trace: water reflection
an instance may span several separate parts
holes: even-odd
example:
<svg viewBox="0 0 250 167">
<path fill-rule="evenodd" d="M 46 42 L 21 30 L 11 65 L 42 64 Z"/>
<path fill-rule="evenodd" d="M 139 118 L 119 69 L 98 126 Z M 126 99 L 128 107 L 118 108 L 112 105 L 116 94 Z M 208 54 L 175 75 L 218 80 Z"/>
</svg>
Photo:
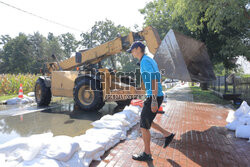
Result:
<svg viewBox="0 0 250 167">
<path fill-rule="evenodd" d="M 28 113 L 23 115 L 9 116 L 0 115 L 0 144 L 4 143 L 12 139 L 20 136 L 25 137 L 29 136 L 33 134 L 39 134 L 48 132 L 52 132 L 55 136 L 60 135 L 75 136 L 79 135 L 84 134 L 86 130 L 92 127 L 90 123 L 101 118 L 104 114 L 112 114 L 119 111 L 117 107 L 116 103 L 107 103 L 103 108 L 98 111 L 92 111 L 94 112 L 87 111 L 83 111 L 76 106 L 72 103 L 68 103 L 66 104 L 58 105 L 57 107 L 53 108 L 46 109 L 42 111 Z"/>
</svg>

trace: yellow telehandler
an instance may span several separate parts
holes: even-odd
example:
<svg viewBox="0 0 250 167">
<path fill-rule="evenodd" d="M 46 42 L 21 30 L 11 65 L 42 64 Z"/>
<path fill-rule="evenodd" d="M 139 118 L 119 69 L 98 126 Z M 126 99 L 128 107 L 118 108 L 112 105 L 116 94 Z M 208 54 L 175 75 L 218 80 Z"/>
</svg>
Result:
<svg viewBox="0 0 250 167">
<path fill-rule="evenodd" d="M 43 75 L 39 77 L 35 85 L 35 98 L 38 106 L 45 106 L 49 105 L 52 96 L 67 97 L 74 98 L 75 102 L 81 109 L 91 111 L 101 109 L 106 102 L 110 101 L 114 101 L 123 107 L 130 104 L 131 99 L 140 97 L 145 94 L 144 83 L 140 87 L 136 87 L 135 80 L 128 76 L 117 76 L 116 70 L 103 68 L 102 67 L 100 62 L 104 59 L 108 57 L 127 50 L 134 41 L 145 41 L 149 51 L 152 53 L 159 66 L 159 69 L 163 71 L 162 74 L 169 78 L 179 79 L 185 81 L 193 81 L 206 82 L 215 78 L 210 60 L 207 53 L 204 43 L 183 35 L 172 30 L 168 32 L 163 41 L 160 40 L 158 33 L 153 27 L 149 26 L 138 32 L 130 32 L 129 35 L 122 37 L 118 37 L 113 40 L 90 49 L 79 52 L 76 52 L 76 55 L 63 61 L 59 62 L 53 54 L 52 56 L 56 62 L 46 63 L 42 71 Z"/>
</svg>

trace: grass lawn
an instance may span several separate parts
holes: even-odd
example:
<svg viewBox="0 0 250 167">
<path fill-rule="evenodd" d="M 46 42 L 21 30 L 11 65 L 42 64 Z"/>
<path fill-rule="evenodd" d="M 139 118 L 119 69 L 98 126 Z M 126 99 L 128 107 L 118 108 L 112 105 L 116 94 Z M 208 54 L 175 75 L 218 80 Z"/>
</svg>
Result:
<svg viewBox="0 0 250 167">
<path fill-rule="evenodd" d="M 8 99 L 19 96 L 17 95 L 4 95 L 0 96 L 0 101 L 8 100 Z"/>
<path fill-rule="evenodd" d="M 231 102 L 223 99 L 213 94 L 211 91 L 207 90 L 201 90 L 201 88 L 196 86 L 190 86 L 191 90 L 192 90 L 193 98 L 194 102 L 211 103 L 216 104 L 223 104 L 221 105 L 231 104 Z"/>
</svg>

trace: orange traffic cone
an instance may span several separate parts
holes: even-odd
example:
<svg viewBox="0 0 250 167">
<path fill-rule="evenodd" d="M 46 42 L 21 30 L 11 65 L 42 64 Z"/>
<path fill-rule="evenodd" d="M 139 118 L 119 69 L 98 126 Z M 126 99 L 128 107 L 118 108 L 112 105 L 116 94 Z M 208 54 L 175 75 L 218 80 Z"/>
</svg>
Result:
<svg viewBox="0 0 250 167">
<path fill-rule="evenodd" d="M 20 84 L 19 93 L 18 98 L 23 98 L 23 91 L 22 84 Z"/>
<path fill-rule="evenodd" d="M 159 107 L 158 111 L 163 111 L 163 107 L 161 105 L 160 108 Z"/>
<path fill-rule="evenodd" d="M 20 115 L 20 120 L 23 121 L 23 115 Z"/>
<path fill-rule="evenodd" d="M 157 113 L 164 114 L 165 112 L 164 113 L 163 109 L 162 105 L 161 105 L 158 110 Z"/>
</svg>

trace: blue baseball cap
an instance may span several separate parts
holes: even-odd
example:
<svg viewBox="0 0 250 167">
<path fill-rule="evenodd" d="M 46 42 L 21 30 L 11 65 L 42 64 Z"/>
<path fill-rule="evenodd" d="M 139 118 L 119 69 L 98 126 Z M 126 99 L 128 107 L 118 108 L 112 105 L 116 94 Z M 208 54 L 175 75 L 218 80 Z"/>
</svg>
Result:
<svg viewBox="0 0 250 167">
<path fill-rule="evenodd" d="M 135 41 L 130 47 L 127 51 L 128 53 L 132 53 L 131 52 L 134 48 L 138 48 L 139 46 L 144 52 L 145 49 L 145 45 L 141 42 L 139 41 Z"/>
</svg>

